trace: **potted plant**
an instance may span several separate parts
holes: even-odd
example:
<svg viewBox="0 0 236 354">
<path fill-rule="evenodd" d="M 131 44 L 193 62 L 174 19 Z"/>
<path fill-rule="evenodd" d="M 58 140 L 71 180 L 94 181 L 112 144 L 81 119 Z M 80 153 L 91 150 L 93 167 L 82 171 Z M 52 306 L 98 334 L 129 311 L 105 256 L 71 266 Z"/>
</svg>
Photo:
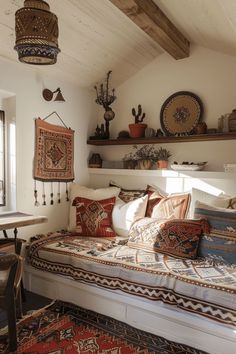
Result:
<svg viewBox="0 0 236 354">
<path fill-rule="evenodd" d="M 160 169 L 166 169 L 168 165 L 168 160 L 170 156 L 171 158 L 171 153 L 167 149 L 160 147 L 157 152 L 157 167 Z"/>
<path fill-rule="evenodd" d="M 133 148 L 135 151 L 128 154 L 123 158 L 125 168 L 146 169 L 151 169 L 151 168 L 156 160 L 157 162 L 158 151 L 152 146 L 154 145 L 143 145 L 142 147 L 138 148 L 138 146 L 134 144 Z"/>
<path fill-rule="evenodd" d="M 142 123 L 144 119 L 146 114 L 142 112 L 142 109 L 141 104 L 138 105 L 137 114 L 135 108 L 132 108 L 132 114 L 135 118 L 135 123 L 133 124 L 129 124 L 130 136 L 132 138 L 139 138 L 144 137 L 145 131 L 146 127 L 147 129 L 147 124 Z"/>
</svg>

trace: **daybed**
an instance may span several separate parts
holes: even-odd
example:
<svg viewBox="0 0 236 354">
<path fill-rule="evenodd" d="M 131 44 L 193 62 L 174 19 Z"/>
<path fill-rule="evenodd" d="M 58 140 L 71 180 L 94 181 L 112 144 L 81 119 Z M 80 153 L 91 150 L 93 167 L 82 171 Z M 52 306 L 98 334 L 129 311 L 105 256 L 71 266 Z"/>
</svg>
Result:
<svg viewBox="0 0 236 354">
<path fill-rule="evenodd" d="M 86 237 L 74 231 L 68 231 L 52 233 L 34 238 L 29 247 L 28 254 L 28 264 L 25 268 L 25 285 L 30 290 L 49 297 L 63 299 L 110 316 L 145 330 L 165 337 L 206 351 L 213 354 L 235 353 L 236 343 L 236 266 L 208 257 L 199 257 L 195 259 L 178 258 L 145 248 L 145 241 L 156 230 L 156 220 L 151 218 L 144 218 L 133 224 L 129 240 L 125 237 Z M 142 239 L 135 243 L 135 237 L 141 233 L 142 228 L 149 231 Z"/>
</svg>

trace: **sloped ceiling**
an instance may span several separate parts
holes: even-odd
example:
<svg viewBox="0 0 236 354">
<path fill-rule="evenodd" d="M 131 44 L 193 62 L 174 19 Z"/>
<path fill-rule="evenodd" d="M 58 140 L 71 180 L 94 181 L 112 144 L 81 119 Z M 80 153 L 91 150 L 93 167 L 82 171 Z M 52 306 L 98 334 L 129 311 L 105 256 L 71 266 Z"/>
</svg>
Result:
<svg viewBox="0 0 236 354">
<path fill-rule="evenodd" d="M 119 85 L 160 55 L 164 51 L 156 43 L 108 0 L 48 0 L 52 11 L 58 16 L 60 33 L 59 42 L 61 52 L 58 56 L 58 63 L 52 66 L 44 67 L 37 66 L 37 70 L 54 75 L 72 82 L 80 86 L 89 87 L 104 79 L 108 70 L 113 70 L 112 85 Z M 236 0 L 153 0 L 164 12 L 182 33 L 193 43 L 225 53 L 236 56 Z M 23 6 L 24 0 L 1 0 L 0 23 L 0 56 L 17 62 L 17 54 L 13 49 L 15 40 L 14 27 L 14 15 L 16 10 Z"/>
<path fill-rule="evenodd" d="M 236 56 L 236 0 L 153 0 L 185 36 L 193 43 L 227 54 L 234 56 Z"/>
<path fill-rule="evenodd" d="M 142 68 L 157 56 L 163 52 L 156 43 L 143 32 L 124 15 L 108 0 L 49 0 L 48 3 L 52 11 L 58 16 L 59 26 L 59 45 L 61 52 L 58 56 L 58 61 L 56 65 L 45 67 L 36 66 L 38 70 L 59 76 L 75 83 L 80 86 L 90 86 L 104 78 L 109 69 L 113 71 L 112 79 L 112 83 L 117 85 L 124 81 Z M 24 0 L 1 0 L 0 23 L 0 56 L 13 60 L 17 60 L 17 53 L 13 50 L 15 39 L 14 26 L 16 10 L 23 6 Z"/>
</svg>

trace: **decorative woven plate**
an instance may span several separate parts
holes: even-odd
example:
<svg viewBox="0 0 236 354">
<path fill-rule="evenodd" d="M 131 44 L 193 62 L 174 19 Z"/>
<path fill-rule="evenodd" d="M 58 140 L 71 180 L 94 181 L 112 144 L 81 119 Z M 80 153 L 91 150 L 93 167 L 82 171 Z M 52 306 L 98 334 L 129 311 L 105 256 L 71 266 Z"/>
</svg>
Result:
<svg viewBox="0 0 236 354">
<path fill-rule="evenodd" d="M 162 106 L 160 114 L 160 119 L 162 128 L 164 132 L 168 135 L 175 135 L 179 136 L 191 134 L 193 130 L 200 120 L 202 116 L 203 110 L 203 106 L 200 98 L 196 95 L 190 92 L 186 91 L 181 91 L 172 95 L 166 100 Z"/>
</svg>

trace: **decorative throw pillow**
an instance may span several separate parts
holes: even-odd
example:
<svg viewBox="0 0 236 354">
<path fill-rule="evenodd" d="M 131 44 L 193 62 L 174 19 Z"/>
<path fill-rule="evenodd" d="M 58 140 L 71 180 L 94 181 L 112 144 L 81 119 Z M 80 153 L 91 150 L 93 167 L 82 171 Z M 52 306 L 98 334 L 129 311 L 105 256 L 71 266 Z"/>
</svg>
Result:
<svg viewBox="0 0 236 354">
<path fill-rule="evenodd" d="M 146 194 L 146 190 L 134 189 L 127 189 L 123 188 L 115 183 L 116 182 L 110 181 L 109 186 L 111 187 L 115 187 L 120 188 L 119 198 L 125 202 L 126 203 L 134 200 L 144 196 Z"/>
<path fill-rule="evenodd" d="M 147 190 L 148 201 L 147 206 L 146 213 L 146 217 L 151 217 L 154 207 L 160 203 L 160 202 L 164 197 L 159 192 L 155 192 Z"/>
<path fill-rule="evenodd" d="M 210 226 L 210 232 L 204 234 L 201 240 L 199 248 L 199 256 L 208 256 L 216 260 L 217 260 L 232 264 L 236 264 L 236 210 L 232 209 L 220 208 L 201 203 L 197 201 L 195 204 L 195 209 L 194 216 L 197 218 L 205 218 L 208 222 Z"/>
<path fill-rule="evenodd" d="M 191 197 L 190 193 L 186 193 L 172 194 L 164 196 L 161 192 L 157 190 L 156 191 L 150 190 L 148 187 L 147 191 L 148 197 L 148 203 L 147 207 L 146 216 L 149 217 L 161 219 L 186 219 L 190 205 Z"/>
<path fill-rule="evenodd" d="M 223 208 L 228 208 L 230 205 L 231 197 L 228 196 L 223 194 L 217 196 L 195 188 L 192 188 L 191 197 L 191 202 L 189 214 L 189 217 L 192 218 L 194 217 L 194 213 L 195 205 L 196 201 L 199 201 L 205 204 Z"/>
<path fill-rule="evenodd" d="M 102 200 L 93 200 L 85 198 L 80 197 L 76 197 L 73 201 L 72 205 L 76 207 L 76 227 L 75 231 L 78 235 L 85 236 L 115 237 L 116 236 L 115 232 L 112 227 L 112 212 L 115 202 L 116 198 L 114 197 Z"/>
<path fill-rule="evenodd" d="M 200 238 L 207 225 L 206 221 L 202 220 L 181 220 L 177 219 L 160 221 L 152 218 L 144 218 L 134 223 L 130 230 L 129 237 L 128 246 L 136 248 L 139 248 L 162 253 L 181 258 L 195 259 L 197 255 L 198 246 Z"/>
<path fill-rule="evenodd" d="M 133 222 L 140 218 L 144 218 L 147 204 L 147 196 L 145 196 L 132 201 L 126 203 L 120 199 L 118 198 L 113 209 L 112 216 L 113 227 L 116 232 L 119 236 L 128 236 L 128 233 Z"/>
<path fill-rule="evenodd" d="M 120 191 L 120 189 L 116 187 L 111 187 L 95 189 L 90 188 L 74 183 L 72 183 L 70 189 L 70 201 L 69 220 L 68 231 L 74 231 L 76 228 L 76 207 L 72 205 L 72 201 L 77 197 L 81 197 L 94 200 L 100 200 L 113 197 L 117 197 Z"/>
</svg>

